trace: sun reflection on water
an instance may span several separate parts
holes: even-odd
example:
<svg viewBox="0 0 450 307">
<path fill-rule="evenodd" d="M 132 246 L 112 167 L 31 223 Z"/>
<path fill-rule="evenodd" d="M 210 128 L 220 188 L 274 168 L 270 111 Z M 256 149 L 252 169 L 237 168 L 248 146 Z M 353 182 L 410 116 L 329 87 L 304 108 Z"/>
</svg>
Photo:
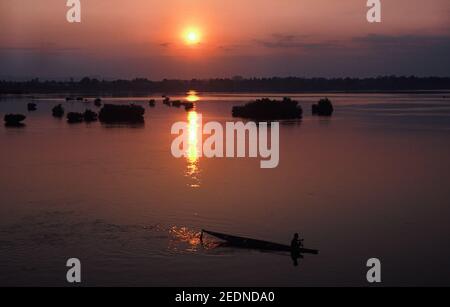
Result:
<svg viewBox="0 0 450 307">
<path fill-rule="evenodd" d="M 220 243 L 205 237 L 201 240 L 200 238 L 201 232 L 197 231 L 184 227 L 173 226 L 169 230 L 169 234 L 171 239 L 169 249 L 176 251 L 182 250 L 190 252 L 197 252 L 200 248 L 205 249 L 213 249 L 221 245 Z"/>
<path fill-rule="evenodd" d="M 187 161 L 187 165 L 186 176 L 191 178 L 192 182 L 188 185 L 194 189 L 200 187 L 200 176 L 199 160 L 201 147 L 202 145 L 200 139 L 201 134 L 199 120 L 200 122 L 200 117 L 196 111 L 188 111 L 188 146 L 186 156 Z"/>
<path fill-rule="evenodd" d="M 200 97 L 199 97 L 197 92 L 193 90 L 192 90 L 188 92 L 187 91 L 187 95 L 185 99 L 189 102 L 196 102 L 200 100 Z"/>
</svg>

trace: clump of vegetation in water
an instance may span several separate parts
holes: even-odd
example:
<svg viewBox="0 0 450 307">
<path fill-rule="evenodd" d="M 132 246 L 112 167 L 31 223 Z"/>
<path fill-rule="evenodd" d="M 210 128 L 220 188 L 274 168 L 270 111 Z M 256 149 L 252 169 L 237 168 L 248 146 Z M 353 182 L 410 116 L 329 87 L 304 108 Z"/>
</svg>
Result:
<svg viewBox="0 0 450 307">
<path fill-rule="evenodd" d="M 169 97 L 164 96 L 163 103 L 164 104 L 168 106 L 171 106 L 171 101 Z"/>
<path fill-rule="evenodd" d="M 96 98 L 94 102 L 94 105 L 97 107 L 101 107 L 102 103 L 102 102 L 101 98 Z"/>
<path fill-rule="evenodd" d="M 312 105 L 312 113 L 313 115 L 324 116 L 330 116 L 332 115 L 334 110 L 333 106 L 331 102 L 328 98 L 323 98 L 325 99 L 320 99 L 318 103 Z"/>
<path fill-rule="evenodd" d="M 106 123 L 143 123 L 144 119 L 145 109 L 141 106 L 130 104 L 132 105 L 119 105 L 105 104 L 101 110 L 99 114 L 99 118 L 101 122 Z"/>
<path fill-rule="evenodd" d="M 21 127 L 25 125 L 22 123 L 26 118 L 26 116 L 21 114 L 8 114 L 4 116 L 5 126 L 12 127 Z"/>
<path fill-rule="evenodd" d="M 28 111 L 35 111 L 37 110 L 37 106 L 36 103 L 28 103 L 27 107 Z"/>
<path fill-rule="evenodd" d="M 183 103 L 179 100 L 176 100 L 172 101 L 172 106 L 175 107 L 179 108 L 182 104 Z"/>
<path fill-rule="evenodd" d="M 183 102 L 183 106 L 184 106 L 186 111 L 190 111 L 190 110 L 194 109 L 194 103 L 190 102 Z"/>
<path fill-rule="evenodd" d="M 53 117 L 60 118 L 64 116 L 65 111 L 61 104 L 60 104 L 56 106 L 52 109 L 52 113 Z"/>
<path fill-rule="evenodd" d="M 98 115 L 97 113 L 92 111 L 88 109 L 83 113 L 83 117 L 85 122 L 94 122 L 98 120 Z"/>
<path fill-rule="evenodd" d="M 84 117 L 83 113 L 73 112 L 69 112 L 67 115 L 67 122 L 71 124 L 76 123 L 80 123 L 84 121 Z"/>
<path fill-rule="evenodd" d="M 83 113 L 73 112 L 68 113 L 67 116 L 67 121 L 72 124 L 75 123 L 79 123 L 84 122 L 88 123 L 93 122 L 98 120 L 98 114 L 88 109 Z"/>
<path fill-rule="evenodd" d="M 258 99 L 243 106 L 233 106 L 232 113 L 233 117 L 238 117 L 259 120 L 271 120 L 294 119 L 301 118 L 303 112 L 301 106 L 299 106 L 297 101 L 291 99 L 291 98 L 286 97 L 280 101 L 276 100 L 272 100 L 268 98 Z"/>
<path fill-rule="evenodd" d="M 171 100 L 169 97 L 165 96 L 164 95 L 163 104 L 164 104 L 170 107 L 174 107 L 179 108 L 183 106 L 187 112 L 191 110 L 194 109 L 194 103 L 190 102 L 186 102 L 179 100 Z M 152 106 L 151 104 L 150 106 Z"/>
</svg>

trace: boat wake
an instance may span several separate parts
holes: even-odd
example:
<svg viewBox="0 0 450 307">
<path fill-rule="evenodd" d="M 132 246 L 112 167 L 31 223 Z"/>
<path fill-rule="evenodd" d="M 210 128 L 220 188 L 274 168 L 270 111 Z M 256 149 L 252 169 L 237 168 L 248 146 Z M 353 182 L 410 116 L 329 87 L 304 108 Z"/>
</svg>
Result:
<svg viewBox="0 0 450 307">
<path fill-rule="evenodd" d="M 212 239 L 200 239 L 201 233 L 200 231 L 196 231 L 185 227 L 174 226 L 169 229 L 170 241 L 170 248 L 173 250 L 182 250 L 192 252 L 198 251 L 200 249 L 206 250 L 210 250 L 221 246 L 221 243 L 216 241 Z"/>
</svg>

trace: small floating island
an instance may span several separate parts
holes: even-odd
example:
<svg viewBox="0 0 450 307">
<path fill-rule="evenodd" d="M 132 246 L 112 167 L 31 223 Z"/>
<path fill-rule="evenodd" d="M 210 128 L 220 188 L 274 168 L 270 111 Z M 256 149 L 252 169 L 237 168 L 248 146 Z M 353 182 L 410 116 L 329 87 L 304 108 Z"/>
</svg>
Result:
<svg viewBox="0 0 450 307">
<path fill-rule="evenodd" d="M 84 121 L 84 117 L 82 113 L 73 112 L 69 112 L 67 115 L 67 122 L 71 124 L 78 123 L 82 123 Z"/>
<path fill-rule="evenodd" d="M 290 99 L 292 98 L 285 97 L 282 101 L 276 100 L 272 100 L 268 98 L 257 99 L 257 100 L 248 103 L 243 106 L 233 106 L 232 113 L 233 117 L 238 117 L 256 120 L 272 120 L 295 119 L 301 118 L 303 113 L 301 106 L 299 106 L 297 101 Z"/>
<path fill-rule="evenodd" d="M 324 99 L 320 99 L 318 103 L 312 105 L 312 115 L 325 116 L 330 116 L 333 114 L 334 110 L 333 106 L 331 102 L 328 98 L 322 98 Z"/>
<path fill-rule="evenodd" d="M 4 116 L 5 126 L 10 127 L 22 127 L 25 125 L 22 123 L 26 118 L 26 116 L 21 114 L 8 114 Z"/>
<path fill-rule="evenodd" d="M 61 104 L 59 104 L 53 108 L 52 111 L 52 116 L 58 118 L 62 118 L 64 115 L 65 111 Z"/>
<path fill-rule="evenodd" d="M 90 122 L 94 122 L 98 120 L 98 114 L 95 112 L 91 110 L 87 109 L 83 114 L 84 121 L 88 123 Z"/>
<path fill-rule="evenodd" d="M 141 106 L 136 105 L 132 104 L 128 105 L 119 105 L 105 104 L 101 110 L 100 109 L 99 118 L 102 123 L 113 124 L 117 123 L 132 124 L 136 124 L 143 123 L 144 119 L 145 109 Z"/>
<path fill-rule="evenodd" d="M 27 106 L 27 110 L 30 111 L 35 111 L 37 110 L 37 106 L 36 103 L 28 103 Z"/>
<path fill-rule="evenodd" d="M 72 124 L 76 123 L 80 123 L 84 122 L 89 123 L 94 122 L 98 120 L 98 114 L 88 109 L 83 113 L 73 112 L 68 113 L 67 115 L 67 119 L 68 123 Z"/>
<path fill-rule="evenodd" d="M 102 103 L 102 102 L 101 98 L 96 98 L 94 102 L 94 105 L 97 107 L 101 107 Z"/>
<path fill-rule="evenodd" d="M 190 102 L 186 102 L 179 100 L 171 100 L 169 97 L 165 96 L 162 103 L 170 107 L 180 108 L 182 106 L 184 107 L 186 111 L 190 111 L 190 110 L 194 109 L 194 103 Z"/>
</svg>

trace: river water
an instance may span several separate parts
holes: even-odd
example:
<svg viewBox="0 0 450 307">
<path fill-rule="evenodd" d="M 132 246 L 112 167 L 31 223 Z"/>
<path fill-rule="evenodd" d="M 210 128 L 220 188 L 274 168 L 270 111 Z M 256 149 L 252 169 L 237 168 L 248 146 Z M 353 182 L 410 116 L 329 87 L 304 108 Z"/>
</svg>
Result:
<svg viewBox="0 0 450 307">
<path fill-rule="evenodd" d="M 185 158 L 174 158 L 170 149 L 174 137 L 170 132 L 173 123 L 179 121 L 191 122 L 201 114 L 203 121 L 237 121 L 231 117 L 231 107 L 265 95 L 192 94 L 176 98 L 195 101 L 197 107 L 191 112 L 163 105 L 159 96 L 155 109 L 147 105 L 149 97 L 103 98 L 104 103 L 141 103 L 146 109 L 145 124 L 140 126 L 106 126 L 98 123 L 70 125 L 51 116 L 51 108 L 61 102 L 67 111 L 97 110 L 93 103 L 69 102 L 55 96 L 39 97 L 35 100 L 38 110 L 32 113 L 25 110 L 30 98 L 4 97 L 0 100 L 0 114 L 21 113 L 28 115 L 23 128 L 0 127 L 0 285 L 66 285 L 67 258 L 79 258 L 82 265 L 82 284 L 89 286 L 323 286 L 366 285 L 367 260 L 374 257 L 381 260 L 383 285 L 450 285 L 450 246 L 450 99 L 440 94 L 327 94 L 336 108 L 332 118 L 311 117 L 310 105 L 326 94 L 289 95 L 299 101 L 304 111 L 303 120 L 280 122 L 280 162 L 276 169 L 260 169 L 260 158 L 204 158 L 194 151 Z M 289 244 L 293 233 L 299 232 L 306 247 L 320 250 L 319 255 L 306 255 L 295 267 L 289 254 L 217 246 L 215 238 L 207 237 L 202 245 L 197 236 L 201 228 Z M 190 141 L 199 142 L 195 132 Z"/>
</svg>

